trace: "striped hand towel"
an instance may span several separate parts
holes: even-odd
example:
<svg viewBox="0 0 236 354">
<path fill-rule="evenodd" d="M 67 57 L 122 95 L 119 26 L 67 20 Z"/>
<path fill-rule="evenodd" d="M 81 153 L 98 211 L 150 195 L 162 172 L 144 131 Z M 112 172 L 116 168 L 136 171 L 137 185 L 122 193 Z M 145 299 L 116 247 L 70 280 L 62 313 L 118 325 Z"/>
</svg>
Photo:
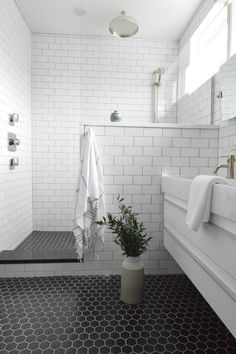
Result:
<svg viewBox="0 0 236 354">
<path fill-rule="evenodd" d="M 98 251 L 102 249 L 104 240 L 104 227 L 94 223 L 101 219 L 105 214 L 105 210 L 104 187 L 101 167 L 100 163 L 98 150 L 94 134 L 91 128 L 88 128 L 85 135 L 81 153 L 80 170 L 78 184 L 76 191 L 76 196 L 73 223 L 73 231 L 76 242 L 76 248 L 80 261 L 83 257 L 84 250 L 89 250 Z"/>
</svg>

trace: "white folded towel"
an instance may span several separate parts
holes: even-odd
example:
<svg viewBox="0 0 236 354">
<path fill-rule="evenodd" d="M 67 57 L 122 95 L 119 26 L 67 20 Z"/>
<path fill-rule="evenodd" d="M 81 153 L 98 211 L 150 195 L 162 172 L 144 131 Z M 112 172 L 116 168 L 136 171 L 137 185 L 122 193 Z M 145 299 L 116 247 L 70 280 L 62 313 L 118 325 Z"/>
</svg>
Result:
<svg viewBox="0 0 236 354">
<path fill-rule="evenodd" d="M 82 259 L 84 250 L 87 249 L 100 250 L 103 245 L 103 233 L 104 227 L 94 223 L 101 219 L 105 214 L 104 186 L 103 183 L 102 173 L 99 156 L 94 134 L 91 128 L 87 128 L 81 153 L 80 170 L 78 185 L 76 192 L 76 197 L 73 222 L 73 231 L 76 241 L 76 249 L 78 254 L 78 258 Z"/>
<path fill-rule="evenodd" d="M 210 219 L 211 205 L 212 193 L 212 189 L 213 185 L 217 183 L 224 184 L 230 184 L 226 179 L 217 176 L 199 175 L 193 179 L 190 189 L 188 205 L 186 223 L 191 230 L 196 231 L 198 230 L 202 222 L 208 222 Z"/>
</svg>

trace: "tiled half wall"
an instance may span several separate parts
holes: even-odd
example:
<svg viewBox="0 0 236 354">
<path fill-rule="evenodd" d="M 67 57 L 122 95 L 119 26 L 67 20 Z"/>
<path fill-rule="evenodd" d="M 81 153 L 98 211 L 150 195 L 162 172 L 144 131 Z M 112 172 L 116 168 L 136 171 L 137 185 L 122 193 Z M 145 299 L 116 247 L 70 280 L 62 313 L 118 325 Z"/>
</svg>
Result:
<svg viewBox="0 0 236 354">
<path fill-rule="evenodd" d="M 140 219 L 144 222 L 145 226 L 152 237 L 148 250 L 143 257 L 146 273 L 174 273 L 180 271 L 163 246 L 162 237 L 162 221 L 163 215 L 161 185 L 161 174 L 193 176 L 202 173 L 206 174 L 211 173 L 217 162 L 218 140 L 218 128 L 202 128 L 198 127 L 184 128 L 180 126 L 150 127 L 102 125 L 89 125 L 94 131 L 100 152 L 104 176 L 107 211 L 117 213 L 116 197 L 119 193 L 125 196 L 126 201 L 134 206 L 135 210 L 140 213 Z M 50 188 L 60 175 L 60 170 L 54 174 L 55 181 L 46 179 L 38 183 L 34 182 L 34 193 L 35 197 L 42 195 L 42 183 L 45 187 L 40 207 L 34 205 L 35 222 L 40 230 L 48 230 L 48 225 L 55 230 L 62 227 L 60 223 L 60 215 L 62 216 L 65 229 L 70 230 L 73 211 L 73 203 L 76 178 L 72 181 L 68 180 L 70 188 L 64 189 L 65 181 L 55 189 Z M 86 258 L 84 264 L 39 264 L 40 269 L 22 265 L 17 274 L 18 267 L 6 266 L 5 273 L 9 272 L 14 275 L 25 273 L 29 275 L 74 274 L 111 274 L 120 272 L 121 252 L 112 240 L 111 234 L 106 233 L 104 251 L 100 253 L 99 258 L 95 260 Z M 65 193 L 69 201 L 64 215 L 65 206 L 61 207 L 60 196 L 57 195 L 58 203 L 54 202 L 55 196 L 58 190 L 65 191 L 60 195 L 63 203 Z M 70 158 L 79 160 L 79 155 L 69 154 Z M 81 126 L 81 135 L 89 126 Z M 64 156 L 61 160 L 61 165 L 68 157 Z M 79 135 L 76 142 L 79 144 Z"/>
</svg>

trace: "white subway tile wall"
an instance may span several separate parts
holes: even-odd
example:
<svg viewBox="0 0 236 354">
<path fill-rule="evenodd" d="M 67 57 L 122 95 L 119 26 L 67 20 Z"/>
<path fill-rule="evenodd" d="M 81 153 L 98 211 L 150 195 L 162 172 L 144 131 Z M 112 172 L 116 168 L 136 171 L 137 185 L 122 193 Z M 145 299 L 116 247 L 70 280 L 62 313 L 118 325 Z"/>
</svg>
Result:
<svg viewBox="0 0 236 354">
<path fill-rule="evenodd" d="M 162 85 L 159 91 L 159 105 L 160 117 L 163 121 L 176 122 L 176 109 L 171 100 L 172 94 L 172 83 L 177 80 L 178 62 L 178 42 L 147 40 L 130 40 L 124 41 L 112 38 L 60 36 L 37 34 L 32 36 L 32 88 L 33 162 L 33 196 L 34 230 L 53 230 L 57 231 L 70 229 L 75 183 L 78 174 L 79 154 L 79 121 L 109 121 L 110 113 L 115 109 L 119 109 L 123 114 L 125 122 L 151 122 L 153 117 L 152 96 L 152 72 L 158 66 L 164 66 L 166 71 L 162 78 Z M 127 129 L 127 137 L 122 137 L 118 128 L 115 137 L 105 137 L 103 145 L 111 144 L 122 139 L 126 147 L 127 156 L 141 151 L 136 140 L 134 147 Z M 118 159 L 120 149 L 110 147 L 106 157 L 115 155 Z"/>
<path fill-rule="evenodd" d="M 213 78 L 213 83 L 212 87 L 213 91 L 212 93 L 213 103 L 213 116 L 214 124 L 219 126 L 220 125 L 222 121 L 221 104 L 221 99 L 218 97 L 217 97 L 221 90 L 220 87 L 220 80 L 219 73 L 217 73 Z"/>
<path fill-rule="evenodd" d="M 131 81 L 127 74 L 134 71 L 133 62 L 124 57 L 124 64 L 120 70 L 122 58 L 128 47 L 124 48 L 121 41 L 104 39 L 33 35 L 33 138 L 38 141 L 33 150 L 36 162 L 33 168 L 34 183 L 33 183 L 34 229 L 47 230 L 70 230 L 73 209 L 75 182 L 78 174 L 79 152 L 79 122 L 108 121 L 110 112 L 116 108 L 125 112 L 124 122 L 152 122 L 151 89 L 151 74 L 154 66 L 162 65 L 162 60 L 167 60 L 166 52 L 177 48 L 162 42 L 129 41 L 132 51 L 138 53 L 150 49 L 149 60 L 138 63 L 143 81 L 138 82 L 139 74 L 135 74 L 136 80 Z M 160 177 L 162 172 L 175 174 L 194 175 L 198 173 L 211 173 L 215 157 L 200 156 L 200 147 L 211 148 L 210 141 L 214 140 L 217 145 L 218 130 L 214 131 L 212 139 L 203 136 L 200 129 L 184 129 L 96 126 L 94 128 L 102 158 L 107 203 L 109 212 L 117 212 L 115 196 L 120 193 L 125 195 L 127 202 L 133 203 L 137 211 L 143 213 L 141 217 L 153 237 L 149 251 L 144 257 L 146 272 L 178 272 L 177 266 L 172 262 L 160 263 L 159 255 L 166 255 L 165 260 L 170 260 L 169 255 L 162 248 L 162 200 L 160 188 Z M 88 260 L 84 271 L 110 273 L 119 272 L 121 253 L 111 239 L 111 235 L 107 234 L 104 253 L 100 254 L 100 262 L 92 261 L 88 270 Z M 131 90 L 144 90 L 144 97 L 149 97 L 146 102 L 135 99 L 129 107 L 114 106 L 114 102 L 126 102 L 121 92 L 125 92 L 130 101 Z M 163 76 L 163 89 L 166 88 L 166 98 L 170 95 L 169 87 L 176 75 L 174 71 L 174 76 Z M 117 64 L 107 66 L 107 71 L 99 72 L 99 67 L 107 56 Z M 98 56 L 100 65 L 92 65 L 86 58 Z M 172 117 L 168 112 L 168 122 L 175 121 L 175 108 Z M 113 81 L 120 85 L 121 90 L 114 91 Z M 71 135 L 65 136 L 64 131 L 69 124 Z M 70 153 L 63 154 L 68 145 L 72 148 Z M 155 58 L 155 53 L 160 53 L 160 61 Z M 99 51 L 94 47 L 95 43 L 99 44 Z M 41 71 L 48 64 L 50 69 Z M 114 92 L 114 98 L 110 98 L 110 92 Z M 114 73 L 120 73 L 119 79 Z M 68 179 L 68 167 L 71 173 Z M 74 84 L 78 90 L 73 91 Z M 175 67 L 176 61 L 172 58 L 173 62 Z M 206 134 L 212 134 L 211 129 Z M 187 148 L 191 149 L 188 155 Z M 170 267 L 161 267 L 165 264 Z M 123 83 L 124 77 L 127 82 Z M 68 59 L 70 63 L 67 67 Z"/>
<path fill-rule="evenodd" d="M 78 45 L 69 41 L 70 37 L 41 35 L 32 35 L 32 103 L 33 157 L 33 202 L 34 230 L 62 231 L 71 230 L 71 224 L 73 205 L 73 199 L 79 167 L 80 150 L 80 136 L 79 121 L 81 117 L 80 107 L 81 103 L 80 86 L 81 82 L 80 57 Z"/>
<path fill-rule="evenodd" d="M 31 35 L 13 0 L 1 3 L 0 19 L 1 27 L 0 48 L 4 53 L 0 85 L 1 115 L 0 148 L 1 182 L 0 193 L 1 241 L 5 248 L 28 234 L 32 231 L 32 182 L 33 186 L 33 224 L 35 230 L 56 231 L 71 230 L 75 188 L 78 175 L 80 154 L 80 136 L 84 131 L 83 121 L 88 126 L 93 122 L 109 122 L 110 113 L 117 108 L 123 115 L 123 121 L 127 123 L 151 123 L 154 117 L 153 102 L 152 72 L 159 66 L 165 67 L 159 94 L 159 117 L 161 122 L 176 123 L 175 85 L 178 75 L 178 42 L 148 40 L 103 38 L 37 34 L 32 34 L 32 64 L 31 59 Z M 199 174 L 211 174 L 217 162 L 218 148 L 218 129 L 182 128 L 152 128 L 91 125 L 95 132 L 102 160 L 107 206 L 108 211 L 117 213 L 116 195 L 120 193 L 125 196 L 126 201 L 133 204 L 152 237 L 148 251 L 143 257 L 146 273 L 171 273 L 181 271 L 163 247 L 162 224 L 163 212 L 161 188 L 161 174 L 170 174 L 192 176 Z M 94 259 L 87 258 L 84 264 L 68 264 L 10 265 L 0 265 L 1 276 L 18 276 L 86 274 L 112 274 L 120 272 L 121 252 L 114 243 L 110 233 L 106 233 L 105 250 Z M 195 117 L 194 123 L 206 123 L 209 112 L 206 103 L 209 97 L 208 85 L 192 96 L 190 104 L 184 96 L 178 112 L 183 122 L 187 123 L 191 112 Z M 16 133 L 22 142 L 17 151 L 21 165 L 13 171 L 9 171 L 8 158 L 13 155 L 6 150 L 6 137 L 9 130 Z M 183 37 L 180 65 L 182 69 L 187 62 L 186 44 L 191 32 L 214 0 L 206 0 Z M 235 123 L 227 123 L 221 128 L 222 146 L 228 146 L 228 137 L 236 138 Z M 20 112 L 20 122 L 13 127 L 8 125 L 8 114 L 14 111 Z M 31 165 L 31 64 L 32 68 L 32 117 L 33 165 Z M 220 122 L 220 108 L 216 102 L 214 109 Z M 196 103 L 198 109 L 191 110 L 191 102 Z M 216 79 L 214 89 L 218 89 Z M 180 76 L 180 86 L 183 81 Z"/>
<path fill-rule="evenodd" d="M 219 131 L 219 158 L 221 162 L 226 163 L 226 157 L 231 154 L 232 154 L 236 155 L 236 120 L 235 118 L 227 121 L 222 121 Z"/>
<path fill-rule="evenodd" d="M 81 62 L 80 70 L 82 74 L 81 79 L 81 109 L 82 119 L 99 121 L 108 121 L 111 113 L 114 109 L 118 110 L 123 116 L 123 120 L 127 122 L 152 122 L 154 117 L 153 100 L 153 80 L 152 73 L 157 67 L 162 66 L 165 68 L 165 72 L 162 76 L 161 85 L 158 90 L 158 113 L 159 121 L 164 122 L 176 122 L 176 87 L 178 72 L 178 42 L 153 40 L 131 39 L 108 38 L 86 37 L 80 40 Z"/>
<path fill-rule="evenodd" d="M 226 156 L 232 154 L 236 155 L 236 118 L 224 121 L 222 121 L 221 108 L 221 100 L 217 96 L 219 93 L 220 89 L 219 76 L 219 72 L 214 78 L 214 116 L 215 124 L 220 124 L 219 135 L 219 163 L 226 163 Z M 226 175 L 226 171 L 221 171 L 223 175 Z"/>
<path fill-rule="evenodd" d="M 147 273 L 166 273 L 179 272 L 178 267 L 163 247 L 162 230 L 163 209 L 161 187 L 161 174 L 170 174 L 192 176 L 203 173 L 211 174 L 217 161 L 218 141 L 218 129 L 156 128 L 152 128 L 105 126 L 104 127 L 91 125 L 90 127 L 94 130 L 101 157 L 105 184 L 106 206 L 108 211 L 114 213 L 118 212 L 116 198 L 118 193 L 122 194 L 127 202 L 132 204 L 138 213 L 152 239 L 149 246 L 148 252 L 142 256 Z M 99 266 L 104 274 L 119 272 L 122 255 L 118 248 L 112 241 L 112 236 L 108 231 L 105 236 L 104 256 L 101 252 Z M 96 270 L 96 264 L 91 262 L 91 270 Z"/>
<path fill-rule="evenodd" d="M 119 193 L 125 196 L 126 202 L 132 204 L 137 212 L 141 213 L 139 219 L 144 222 L 145 227 L 152 238 L 147 251 L 143 256 L 146 273 L 177 273 L 181 271 L 163 247 L 162 225 L 163 213 L 161 186 L 161 174 L 171 174 L 193 176 L 202 173 L 211 173 L 216 163 L 218 146 L 218 129 L 195 129 L 179 128 L 173 129 L 128 127 L 92 126 L 98 145 L 103 169 L 107 211 L 115 213 L 118 211 L 116 197 Z M 41 268 L 29 269 L 26 264 L 23 269 L 7 268 L 1 276 L 12 275 L 19 276 L 26 273 L 30 276 L 70 274 L 115 274 L 120 272 L 120 262 L 123 257 L 118 246 L 113 242 L 111 233 L 106 232 L 105 239 L 104 251 L 96 255 L 94 259 L 87 257 L 84 264 L 64 264 L 40 265 Z M 58 217 L 59 204 L 56 208 L 45 199 L 42 203 L 40 210 L 41 229 L 48 229 L 48 221 L 54 230 L 58 227 Z M 126 147 L 127 140 L 122 138 L 131 135 L 132 146 Z M 72 212 L 69 208 L 67 229 L 70 229 Z M 157 140 L 164 140 L 167 145 L 156 148 Z M 138 151 L 134 144 L 139 141 Z M 189 149 L 189 153 L 186 157 L 186 149 Z M 71 196 L 71 203 L 73 206 L 73 196 Z M 63 208 L 59 215 L 65 213 Z M 133 149 L 131 155 L 128 149 Z M 82 126 L 81 131 L 87 128 Z M 60 184 L 56 187 L 60 190 Z M 45 226 L 43 220 L 47 220 Z M 172 153 L 178 151 L 173 155 Z"/>
<path fill-rule="evenodd" d="M 0 78 L 0 152 L 0 250 L 14 247 L 18 242 L 32 231 L 32 175 L 31 152 L 31 33 L 21 15 L 13 0 L 0 2 L 0 47 L 1 55 Z M 15 133 L 21 142 L 16 152 L 9 152 L 7 148 L 7 136 L 8 132 Z M 18 112 L 21 120 L 13 126 L 9 125 L 9 114 L 14 112 Z M 9 167 L 9 158 L 15 156 L 19 158 L 19 166 L 10 172 Z"/>
<path fill-rule="evenodd" d="M 180 98 L 177 105 L 177 119 L 178 123 L 197 124 L 211 124 L 211 98 L 212 94 L 211 89 L 211 79 L 207 81 L 192 93 L 187 94 Z"/>
<path fill-rule="evenodd" d="M 125 39 L 102 37 L 56 36 L 51 35 L 35 34 L 32 42 L 33 110 L 35 116 L 58 114 L 69 116 L 73 115 L 80 116 L 82 121 L 109 121 L 110 113 L 116 109 L 122 113 L 124 122 L 152 122 L 154 118 L 153 99 L 153 80 L 152 73 L 157 67 L 162 66 L 166 69 L 162 77 L 161 85 L 158 90 L 159 118 L 161 122 L 176 123 L 176 91 L 174 87 L 177 81 L 178 73 L 178 42 L 168 41 L 133 39 Z"/>
</svg>

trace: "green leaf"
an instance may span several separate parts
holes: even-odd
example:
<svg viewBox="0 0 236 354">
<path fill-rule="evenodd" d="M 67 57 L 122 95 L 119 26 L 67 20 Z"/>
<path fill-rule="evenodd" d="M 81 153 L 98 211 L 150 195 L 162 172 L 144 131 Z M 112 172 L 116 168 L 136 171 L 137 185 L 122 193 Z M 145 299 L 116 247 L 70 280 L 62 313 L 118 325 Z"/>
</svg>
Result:
<svg viewBox="0 0 236 354">
<path fill-rule="evenodd" d="M 114 239 L 114 242 L 121 247 L 124 255 L 136 257 L 145 252 L 147 249 L 148 242 L 152 239 L 148 237 L 144 226 L 142 222 L 138 222 L 137 217 L 140 214 L 133 211 L 133 206 L 126 206 L 123 202 L 125 198 L 118 195 L 117 198 L 118 203 L 118 207 L 120 211 L 118 217 L 114 216 L 110 213 L 108 213 L 107 218 L 103 217 L 102 221 L 97 221 L 97 224 L 102 225 L 106 225 L 111 232 L 116 235 Z"/>
</svg>

